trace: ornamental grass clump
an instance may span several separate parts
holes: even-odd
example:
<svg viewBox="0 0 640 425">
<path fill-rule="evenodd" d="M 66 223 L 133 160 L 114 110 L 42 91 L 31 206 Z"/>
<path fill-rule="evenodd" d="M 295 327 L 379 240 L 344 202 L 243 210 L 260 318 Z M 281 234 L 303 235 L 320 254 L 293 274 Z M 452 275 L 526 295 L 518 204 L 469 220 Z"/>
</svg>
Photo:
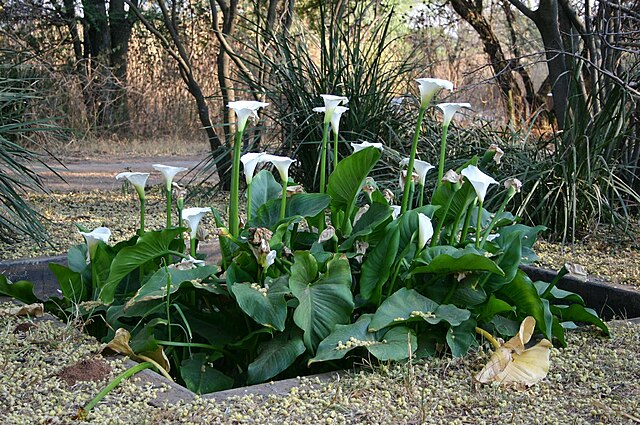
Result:
<svg viewBox="0 0 640 425">
<path fill-rule="evenodd" d="M 500 346 L 498 338 L 508 339 L 521 332 L 522 345 L 534 336 L 559 346 L 566 346 L 564 329 L 574 327 L 576 322 L 593 324 L 607 334 L 608 328 L 578 295 L 556 288 L 556 282 L 532 281 L 518 266 L 536 261 L 532 247 L 543 226 L 526 226 L 506 210 L 521 185 L 513 178 L 500 184 L 487 173 L 487 165 L 503 152 L 494 145 L 481 157 L 474 157 L 454 170 L 443 171 L 444 154 L 438 160 L 438 180 L 432 195 L 423 193 L 432 168 L 413 143 L 400 190 L 378 184 L 370 174 L 385 151 L 382 145 L 353 144 L 354 152 L 343 158 L 327 155 L 328 128 L 339 105 L 325 105 L 325 139 L 321 148 L 319 193 L 309 193 L 289 178 L 295 159 L 261 152 L 242 154 L 241 142 L 247 117 L 266 104 L 236 102 L 229 105 L 238 112 L 228 224 L 219 211 L 208 207 L 185 208 L 182 213 L 186 223 L 155 230 L 142 229 L 132 239 L 110 246 L 107 239 L 98 240 L 89 250 L 83 244 L 70 248 L 68 266 L 52 266 L 64 298 L 46 301 L 46 308 L 62 315 L 75 308 L 94 322 L 92 333 L 106 342 L 128 331 L 131 353 L 165 353 L 173 379 L 199 394 L 354 364 L 363 355 L 382 361 L 416 359 L 439 355 L 463 356 L 486 338 L 494 342 L 494 348 L 517 368 L 526 350 L 513 342 Z M 208 231 L 219 238 L 221 257 L 219 264 L 211 264 L 197 249 L 203 215 L 212 214 L 216 226 Z M 449 82 L 420 79 L 422 97 L 418 123 L 440 88 L 454 89 Z M 0 292 L 30 301 L 35 299 L 30 282 L 10 283 L 0 279 Z M 245 172 L 247 204 L 245 225 L 241 225 L 239 176 L 241 162 Z M 495 214 L 484 209 L 486 192 L 500 190 L 503 202 Z M 457 107 L 444 106 L 443 152 L 446 148 L 446 128 Z M 260 164 L 276 166 L 279 182 L 267 168 L 255 173 Z M 480 374 L 487 382 L 504 372 L 497 370 Z M 536 379 L 546 367 L 540 362 Z M 191 242 L 185 247 L 185 232 Z M 422 127 L 417 124 L 415 140 Z"/>
</svg>

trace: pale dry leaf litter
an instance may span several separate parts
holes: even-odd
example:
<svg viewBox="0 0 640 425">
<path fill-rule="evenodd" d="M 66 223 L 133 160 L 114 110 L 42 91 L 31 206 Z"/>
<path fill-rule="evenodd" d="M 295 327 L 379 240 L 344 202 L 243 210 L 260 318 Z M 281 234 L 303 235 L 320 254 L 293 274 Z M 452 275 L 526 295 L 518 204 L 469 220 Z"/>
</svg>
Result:
<svg viewBox="0 0 640 425">
<path fill-rule="evenodd" d="M 592 329 L 568 332 L 568 349 L 552 349 L 549 375 L 535 386 L 523 391 L 492 385 L 478 386 L 472 378 L 488 359 L 488 352 L 476 351 L 462 359 L 441 358 L 411 366 L 392 364 L 363 370 L 324 384 L 306 378 L 286 396 L 246 396 L 223 402 L 208 401 L 200 398 L 191 403 L 181 403 L 155 408 L 148 401 L 165 388 L 137 387 L 132 380 L 125 381 L 108 395 L 89 415 L 88 423 L 152 424 L 163 423 L 196 424 L 220 423 L 239 424 L 342 424 L 350 423 L 411 424 L 593 424 L 597 423 L 631 424 L 640 418 L 640 355 L 640 325 L 618 323 L 611 326 L 612 335 L 609 339 Z M 59 376 L 61 371 L 80 360 L 95 359 L 102 345 L 70 326 L 38 321 L 24 332 L 16 329 L 30 319 L 0 316 L 0 401 L 0 417 L 4 423 L 53 424 L 79 423 L 72 419 L 79 409 L 99 392 L 108 381 L 124 370 L 122 361 L 108 358 L 106 362 L 111 371 L 106 381 L 79 381 L 69 386 Z"/>
</svg>

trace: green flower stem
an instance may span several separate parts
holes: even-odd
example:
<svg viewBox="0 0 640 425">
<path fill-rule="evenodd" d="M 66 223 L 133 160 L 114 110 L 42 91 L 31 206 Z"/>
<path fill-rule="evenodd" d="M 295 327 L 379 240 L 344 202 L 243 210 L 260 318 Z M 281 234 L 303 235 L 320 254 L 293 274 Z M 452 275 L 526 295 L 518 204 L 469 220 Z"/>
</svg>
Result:
<svg viewBox="0 0 640 425">
<path fill-rule="evenodd" d="M 418 186 L 419 190 L 418 207 L 422 207 L 423 205 L 424 191 L 425 187 L 423 184 L 419 183 Z"/>
<path fill-rule="evenodd" d="M 247 217 L 247 223 L 251 218 L 251 191 L 252 185 L 250 182 L 247 186 L 247 213 L 246 211 Z"/>
<path fill-rule="evenodd" d="M 552 281 L 549 284 L 543 293 L 540 297 L 542 299 L 546 299 L 551 292 L 552 290 L 557 284 L 565 275 L 569 273 L 569 272 L 565 266 L 563 266 L 559 271 Z"/>
<path fill-rule="evenodd" d="M 481 236 L 481 228 L 482 214 L 483 200 L 479 200 L 477 213 L 476 234 L 475 246 L 479 249 L 480 248 Z"/>
<path fill-rule="evenodd" d="M 280 220 L 283 220 L 285 217 L 286 208 L 287 194 L 287 179 L 283 178 L 282 179 L 282 190 L 281 203 L 280 216 Z"/>
<path fill-rule="evenodd" d="M 166 208 L 166 216 L 167 214 L 166 223 L 166 228 L 170 228 L 172 224 L 171 216 L 172 196 L 172 192 L 170 186 L 166 191 L 166 199 L 167 203 Z"/>
<path fill-rule="evenodd" d="M 138 194 L 140 203 L 140 224 L 139 233 L 140 237 L 143 233 L 144 235 L 145 227 L 145 195 L 144 188 L 140 188 L 136 187 L 136 190 Z"/>
<path fill-rule="evenodd" d="M 242 139 L 244 131 L 236 131 L 234 141 L 234 147 L 232 171 L 230 200 L 229 215 L 229 230 L 233 236 L 238 236 L 239 232 L 239 210 L 238 210 L 239 194 L 240 160 Z"/>
<path fill-rule="evenodd" d="M 172 339 L 171 318 L 170 313 L 171 302 L 170 304 L 171 287 L 172 283 L 171 275 L 169 272 L 167 267 L 165 265 L 165 270 L 167 274 L 166 297 L 165 307 L 166 309 L 166 318 L 167 322 L 168 338 L 170 342 Z"/>
<path fill-rule="evenodd" d="M 321 148 L 320 159 L 320 193 L 325 193 L 326 191 L 325 183 L 326 179 L 326 173 L 327 151 L 328 134 L 330 123 L 328 120 L 324 122 L 323 136 Z"/>
<path fill-rule="evenodd" d="M 447 201 L 443 211 L 442 218 L 438 222 L 431 241 L 430 246 L 432 247 L 437 245 L 439 240 L 440 234 L 448 213 L 453 197 L 454 196 L 450 196 Z M 456 227 L 459 221 L 459 216 L 455 223 Z"/>
<path fill-rule="evenodd" d="M 495 226 L 497 222 L 499 217 L 504 211 L 508 202 L 512 199 L 513 195 L 510 196 L 510 192 L 508 192 L 506 196 L 498 210 L 494 215 L 488 227 L 485 232 L 479 247 L 482 248 L 486 242 L 488 237 Z M 515 195 L 515 190 L 514 193 Z"/>
<path fill-rule="evenodd" d="M 420 107 L 412 144 L 405 182 L 403 195 L 401 207 L 401 214 L 407 211 L 408 204 L 409 200 L 409 194 L 407 190 L 409 183 L 412 178 L 415 159 L 419 137 L 423 119 L 426 110 L 428 105 Z"/>
<path fill-rule="evenodd" d="M 124 380 L 132 376 L 141 371 L 155 366 L 150 362 L 145 362 L 136 365 L 128 369 L 119 375 L 113 380 L 95 397 L 87 404 L 84 408 L 80 409 L 79 416 L 86 416 L 100 401 L 103 398 L 112 390 Z"/>
<path fill-rule="evenodd" d="M 463 227 L 459 241 L 460 245 L 466 239 L 468 232 L 469 226 L 471 219 L 472 211 L 476 204 L 477 200 L 476 198 L 469 206 L 466 211 L 465 221 L 464 222 Z M 449 244 L 453 245 L 453 241 Z M 451 238 L 454 239 L 455 235 Z M 456 225 L 457 227 L 457 222 Z"/>
<path fill-rule="evenodd" d="M 437 184 L 436 188 L 442 184 L 442 180 L 444 173 L 444 168 L 446 149 L 446 143 L 448 131 L 448 125 L 443 125 L 442 130 L 442 134 L 440 150 L 440 159 L 438 169 L 438 177 Z"/>
<path fill-rule="evenodd" d="M 182 226 L 183 218 L 182 219 L 183 209 L 183 202 L 178 201 L 177 203 L 178 217 L 178 226 Z M 180 232 L 179 238 L 181 239 L 179 240 L 183 240 L 183 232 Z"/>
<path fill-rule="evenodd" d="M 196 258 L 196 243 L 197 237 L 195 236 L 190 238 L 190 253 L 191 257 Z"/>
<path fill-rule="evenodd" d="M 486 338 L 492 345 L 495 349 L 499 349 L 500 347 L 500 343 L 489 333 L 483 329 L 478 327 L 475 327 L 475 331 L 479 334 Z"/>
<path fill-rule="evenodd" d="M 339 137 L 338 133 L 335 133 L 334 138 L 334 148 L 333 157 L 332 172 L 335 171 L 337 164 L 339 161 L 338 155 Z"/>
</svg>

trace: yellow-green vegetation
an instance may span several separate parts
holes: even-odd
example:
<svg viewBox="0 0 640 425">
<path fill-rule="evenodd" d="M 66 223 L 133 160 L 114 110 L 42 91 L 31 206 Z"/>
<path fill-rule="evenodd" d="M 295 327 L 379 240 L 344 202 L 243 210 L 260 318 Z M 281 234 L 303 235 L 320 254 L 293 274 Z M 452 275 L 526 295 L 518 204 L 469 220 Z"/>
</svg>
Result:
<svg viewBox="0 0 640 425">
<path fill-rule="evenodd" d="M 567 333 L 568 349 L 552 349 L 550 373 L 540 383 L 524 391 L 498 386 L 476 386 L 471 376 L 480 370 L 488 358 L 488 352 L 478 349 L 459 359 L 438 358 L 412 365 L 383 365 L 374 369 L 364 366 L 360 371 L 323 384 L 306 377 L 286 396 L 247 396 L 219 402 L 198 398 L 193 401 L 155 407 L 148 403 L 160 392 L 166 391 L 166 387 L 152 387 L 133 379 L 125 381 L 106 396 L 89 414 L 86 423 L 167 423 L 198 424 L 202 423 L 305 424 L 383 423 L 394 424 L 411 423 L 448 424 L 481 423 L 546 424 L 637 423 L 640 419 L 640 383 L 636 377 L 640 366 L 640 324 L 619 323 L 611 324 L 611 338 L 602 337 L 601 332 L 584 329 Z M 125 368 L 121 360 L 106 359 L 112 371 L 101 381 L 79 381 L 71 386 L 60 378 L 60 371 L 80 360 L 94 358 L 102 346 L 70 325 L 62 326 L 50 321 L 38 321 L 25 331 L 15 329 L 20 325 L 23 330 L 29 319 L 4 316 L 0 318 L 0 340 L 4 341 L 0 355 L 0 393 L 3 400 L 0 411 L 4 423 L 73 423 L 78 410 Z"/>
</svg>

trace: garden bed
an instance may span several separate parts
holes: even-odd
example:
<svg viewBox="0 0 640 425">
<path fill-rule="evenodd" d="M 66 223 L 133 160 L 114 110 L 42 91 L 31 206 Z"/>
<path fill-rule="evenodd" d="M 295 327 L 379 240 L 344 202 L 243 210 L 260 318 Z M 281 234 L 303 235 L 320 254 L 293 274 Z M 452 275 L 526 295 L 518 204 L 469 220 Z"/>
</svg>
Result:
<svg viewBox="0 0 640 425">
<path fill-rule="evenodd" d="M 487 359 L 485 351 L 477 350 L 460 359 L 436 358 L 410 365 L 385 364 L 372 368 L 364 364 L 359 372 L 342 374 L 338 377 L 304 378 L 234 390 L 209 396 L 197 397 L 182 389 L 173 388 L 158 375 L 148 372 L 124 382 L 97 405 L 87 418 L 90 423 L 106 423 L 117 420 L 123 423 L 273 423 L 319 424 L 362 423 L 498 423 L 507 419 L 510 423 L 637 423 L 640 417 L 640 382 L 636 379 L 640 366 L 640 323 L 610 322 L 610 339 L 590 327 L 569 332 L 567 349 L 552 349 L 551 370 L 542 382 L 524 391 L 496 386 L 479 386 L 473 383 L 472 374 L 478 371 Z M 0 320 L 0 338 L 5 342 L 0 357 L 3 368 L 0 385 L 4 402 L 0 408 L 0 414 L 10 423 L 19 423 L 28 418 L 30 423 L 69 423 L 80 408 L 98 393 L 110 380 L 128 366 L 123 359 L 100 357 L 101 345 L 72 326 L 52 320 L 18 318 L 4 315 Z M 110 371 L 89 381 L 64 382 L 64 370 L 82 360 L 105 364 Z"/>
</svg>

